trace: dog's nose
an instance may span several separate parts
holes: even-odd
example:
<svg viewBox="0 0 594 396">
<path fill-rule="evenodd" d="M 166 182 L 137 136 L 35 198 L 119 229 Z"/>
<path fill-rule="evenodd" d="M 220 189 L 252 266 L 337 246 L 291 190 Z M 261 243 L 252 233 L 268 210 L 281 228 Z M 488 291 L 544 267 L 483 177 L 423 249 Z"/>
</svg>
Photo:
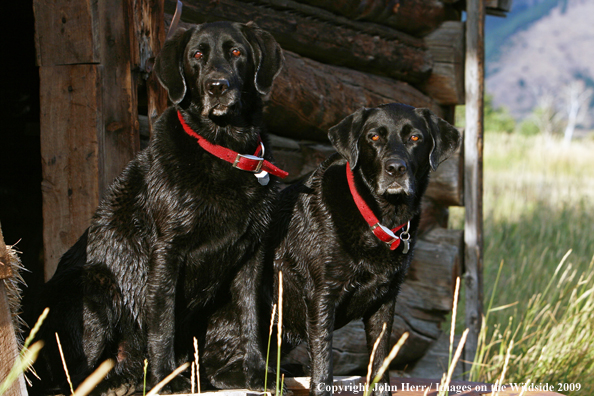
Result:
<svg viewBox="0 0 594 396">
<path fill-rule="evenodd" d="M 386 161 L 386 172 L 391 176 L 401 176 L 405 174 L 407 170 L 408 169 L 406 164 L 403 160 L 399 159 L 390 159 Z"/>
<path fill-rule="evenodd" d="M 206 83 L 206 87 L 209 94 L 212 96 L 218 97 L 222 95 L 228 90 L 229 86 L 229 81 L 224 79 L 219 79 L 215 80 L 211 80 Z"/>
</svg>

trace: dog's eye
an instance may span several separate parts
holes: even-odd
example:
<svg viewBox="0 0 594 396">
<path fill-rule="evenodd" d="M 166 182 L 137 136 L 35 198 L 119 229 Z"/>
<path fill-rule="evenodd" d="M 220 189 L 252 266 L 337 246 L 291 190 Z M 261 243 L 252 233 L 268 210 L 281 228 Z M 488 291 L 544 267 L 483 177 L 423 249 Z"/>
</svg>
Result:
<svg viewBox="0 0 594 396">
<path fill-rule="evenodd" d="M 233 49 L 231 52 L 233 56 L 238 57 L 242 54 L 241 50 L 237 49 Z"/>
<path fill-rule="evenodd" d="M 420 140 L 420 136 L 418 135 L 411 135 L 409 139 L 410 141 L 415 142 L 419 141 Z"/>
<path fill-rule="evenodd" d="M 381 138 L 380 137 L 378 134 L 374 133 L 373 133 L 369 135 L 369 139 L 373 141 L 377 141 Z"/>
<path fill-rule="evenodd" d="M 203 52 L 199 51 L 198 51 L 194 54 L 194 58 L 196 59 L 200 59 L 204 56 Z"/>
</svg>

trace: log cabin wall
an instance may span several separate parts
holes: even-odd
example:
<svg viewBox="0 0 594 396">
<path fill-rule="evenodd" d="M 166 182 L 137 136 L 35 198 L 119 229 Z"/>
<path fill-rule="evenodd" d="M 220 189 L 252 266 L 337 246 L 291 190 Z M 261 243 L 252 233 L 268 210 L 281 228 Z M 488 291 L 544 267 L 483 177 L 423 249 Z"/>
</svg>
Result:
<svg viewBox="0 0 594 396">
<path fill-rule="evenodd" d="M 290 172 L 292 180 L 311 171 L 334 151 L 327 140 L 327 129 L 361 106 L 371 107 L 388 102 L 399 102 L 430 109 L 453 124 L 455 105 L 464 103 L 465 24 L 461 20 L 462 0 L 408 0 L 404 1 L 320 0 L 184 0 L 181 25 L 223 20 L 242 22 L 254 21 L 272 34 L 284 49 L 285 65 L 269 97 L 265 119 L 270 133 L 278 164 Z M 140 148 L 140 135 L 149 137 L 151 123 L 166 106 L 166 95 L 150 72 L 154 56 L 162 46 L 167 27 L 176 6 L 174 0 L 34 0 L 37 53 L 41 79 L 41 139 L 42 143 L 45 276 L 50 279 L 60 257 L 76 240 L 88 225 L 103 191 Z M 454 280 L 462 271 L 464 252 L 463 231 L 447 229 L 448 206 L 464 206 L 463 187 L 464 158 L 462 149 L 434 173 L 423 204 L 422 230 L 414 261 L 400 295 L 392 338 L 397 339 L 406 330 L 412 335 L 397 359 L 401 364 L 413 362 L 422 356 L 441 333 L 441 323 L 452 307 Z M 335 340 L 335 374 L 366 371 L 367 354 L 361 325 L 356 323 L 339 331 Z M 490 0 L 490 6 L 504 7 L 510 0 Z M 289 359 L 304 363 L 304 355 L 297 350 Z"/>
</svg>

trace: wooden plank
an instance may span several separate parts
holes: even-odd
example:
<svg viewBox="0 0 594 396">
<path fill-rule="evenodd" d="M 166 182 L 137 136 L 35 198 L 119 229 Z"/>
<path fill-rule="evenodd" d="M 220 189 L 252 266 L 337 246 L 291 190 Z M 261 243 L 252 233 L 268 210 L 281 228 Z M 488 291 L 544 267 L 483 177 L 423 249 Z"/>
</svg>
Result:
<svg viewBox="0 0 594 396">
<path fill-rule="evenodd" d="M 432 59 L 424 50 L 422 40 L 416 40 L 416 46 L 396 40 L 390 40 L 353 29 L 347 26 L 333 24 L 297 13 L 290 13 L 234 0 L 221 0 L 214 2 L 207 0 L 191 0 L 185 2 L 182 18 L 185 22 L 199 23 L 215 21 L 220 19 L 241 22 L 254 21 L 262 28 L 271 33 L 283 48 L 324 63 L 348 67 L 378 75 L 383 75 L 412 83 L 419 83 L 428 78 L 432 67 Z"/>
<path fill-rule="evenodd" d="M 99 145 L 99 190 L 101 195 L 115 178 L 140 149 L 137 96 L 137 83 L 133 78 L 131 69 L 134 49 L 131 47 L 130 26 L 133 22 L 130 13 L 129 1 L 111 0 L 102 0 L 98 5 L 100 39 L 101 71 L 102 124 L 99 129 L 98 137 Z"/>
<path fill-rule="evenodd" d="M 99 65 L 70 65 L 70 66 L 40 67 L 41 143 L 43 215 L 44 224 L 45 280 L 51 278 L 61 256 L 77 239 L 88 226 L 91 218 L 98 204 L 99 190 L 98 147 L 97 129 L 101 122 L 101 102 Z"/>
<path fill-rule="evenodd" d="M 459 21 L 446 21 L 436 30 L 425 38 L 429 53 L 433 56 L 434 62 L 434 66 L 430 77 L 419 87 L 426 93 L 442 105 L 451 105 L 464 104 L 464 23 Z"/>
<path fill-rule="evenodd" d="M 7 377 L 19 353 L 17 341 L 15 335 L 15 331 L 12 320 L 12 314 L 9 306 L 5 284 L 3 280 L 12 274 L 8 252 L 3 236 L 2 231 L 0 226 L 0 382 Z M 17 380 L 2 396 L 26 396 L 27 392 L 23 376 L 20 374 Z"/>
<path fill-rule="evenodd" d="M 90 63 L 97 63 L 99 59 L 99 42 L 97 26 L 97 1 L 55 0 L 33 0 L 33 7 L 35 18 L 35 33 L 37 53 L 37 65 L 42 66 L 47 66 L 67 64 Z"/>
<path fill-rule="evenodd" d="M 438 115 L 442 113 L 441 109 L 433 100 L 410 85 L 403 82 L 340 67 L 323 64 L 288 51 L 284 51 L 285 65 L 275 81 L 265 113 L 265 120 L 271 132 L 282 136 L 321 141 L 327 141 L 327 130 L 345 117 L 361 107 L 374 107 L 383 103 L 396 102 L 404 103 L 417 107 L 428 107 Z"/>
<path fill-rule="evenodd" d="M 469 333 L 464 352 L 464 360 L 468 362 L 474 361 L 482 319 L 483 307 L 483 286 L 482 282 L 483 254 L 483 148 L 484 64 L 484 35 L 485 9 L 483 0 L 468 0 L 467 7 L 465 79 L 466 99 L 466 125 L 464 137 L 464 160 L 465 164 L 464 175 L 465 219 L 465 272 L 464 279 L 466 290 L 466 323 Z"/>
</svg>

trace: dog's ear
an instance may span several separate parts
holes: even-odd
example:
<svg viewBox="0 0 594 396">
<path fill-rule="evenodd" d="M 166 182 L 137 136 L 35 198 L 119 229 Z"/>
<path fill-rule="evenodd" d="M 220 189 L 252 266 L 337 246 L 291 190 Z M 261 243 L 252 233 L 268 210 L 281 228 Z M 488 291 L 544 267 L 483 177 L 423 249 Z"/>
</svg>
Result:
<svg viewBox="0 0 594 396">
<path fill-rule="evenodd" d="M 336 125 L 329 129 L 328 135 L 331 142 L 339 154 L 343 156 L 348 162 L 352 170 L 356 167 L 358 160 L 360 148 L 359 141 L 363 131 L 363 126 L 369 115 L 370 109 L 366 108 L 361 108 L 341 121 Z"/>
<path fill-rule="evenodd" d="M 187 92 L 187 87 L 185 82 L 183 57 L 186 46 L 194 30 L 194 28 L 188 30 L 178 29 L 171 38 L 166 41 L 155 61 L 154 71 L 163 87 L 167 89 L 170 100 L 175 104 L 179 104 L 184 98 Z"/>
<path fill-rule="evenodd" d="M 418 115 L 424 118 L 433 141 L 433 146 L 429 155 L 430 166 L 431 166 L 433 170 L 436 170 L 439 164 L 449 158 L 458 147 L 460 143 L 460 134 L 458 130 L 447 122 L 433 114 L 429 109 L 423 108 L 415 109 L 415 111 Z"/>
<path fill-rule="evenodd" d="M 267 95 L 271 90 L 273 81 L 279 74 L 283 65 L 284 61 L 282 50 L 280 46 L 271 34 L 261 29 L 254 22 L 249 22 L 242 26 L 242 32 L 251 46 L 254 65 L 254 82 L 256 90 L 263 95 Z"/>
</svg>

